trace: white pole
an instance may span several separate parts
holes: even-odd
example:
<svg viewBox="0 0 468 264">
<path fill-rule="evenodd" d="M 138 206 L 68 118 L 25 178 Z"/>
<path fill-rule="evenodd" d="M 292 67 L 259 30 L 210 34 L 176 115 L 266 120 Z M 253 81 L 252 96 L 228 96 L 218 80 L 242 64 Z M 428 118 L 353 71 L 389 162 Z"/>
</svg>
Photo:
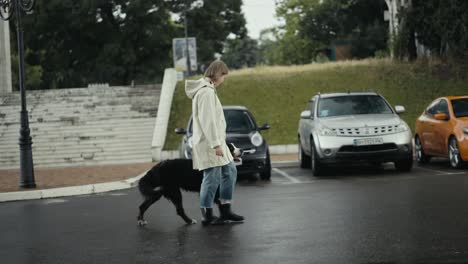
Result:
<svg viewBox="0 0 468 264">
<path fill-rule="evenodd" d="M 10 42 L 9 24 L 8 21 L 0 21 L 0 95 L 6 93 L 12 93 L 12 86 L 11 65 Z"/>
</svg>

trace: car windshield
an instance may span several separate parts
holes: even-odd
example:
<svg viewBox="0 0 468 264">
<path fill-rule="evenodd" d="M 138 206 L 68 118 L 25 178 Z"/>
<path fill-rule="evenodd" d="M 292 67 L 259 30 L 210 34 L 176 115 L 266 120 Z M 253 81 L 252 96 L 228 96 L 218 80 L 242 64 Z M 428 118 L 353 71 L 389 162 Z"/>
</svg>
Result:
<svg viewBox="0 0 468 264">
<path fill-rule="evenodd" d="M 224 110 L 224 113 L 227 126 L 226 132 L 229 133 L 248 133 L 255 129 L 255 125 L 253 121 L 250 117 L 248 113 L 248 112 L 241 110 Z M 190 120 L 189 129 L 190 133 L 192 133 L 193 126 L 192 125 L 192 120 Z"/>
<path fill-rule="evenodd" d="M 319 99 L 318 112 L 318 117 L 324 117 L 341 116 L 350 115 L 373 114 L 388 114 L 392 113 L 392 110 L 382 97 L 377 95 L 354 95 L 350 96 L 339 96 Z"/>
<path fill-rule="evenodd" d="M 452 105 L 454 114 L 456 118 L 463 117 L 467 117 L 468 115 L 468 98 L 464 98 L 460 99 L 457 99 L 451 100 Z"/>
<path fill-rule="evenodd" d="M 224 113 L 226 121 L 227 127 L 226 132 L 229 133 L 248 133 L 255 129 L 255 126 L 252 120 L 247 112 L 242 110 L 224 110 Z"/>
</svg>

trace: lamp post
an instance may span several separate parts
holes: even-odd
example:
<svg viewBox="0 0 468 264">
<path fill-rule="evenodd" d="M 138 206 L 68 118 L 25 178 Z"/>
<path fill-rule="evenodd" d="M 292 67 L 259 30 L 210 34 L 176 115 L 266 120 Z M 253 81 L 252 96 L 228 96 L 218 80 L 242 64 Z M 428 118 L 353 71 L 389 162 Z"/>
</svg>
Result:
<svg viewBox="0 0 468 264">
<path fill-rule="evenodd" d="M 26 91 L 24 85 L 24 50 L 23 33 L 21 17 L 21 10 L 27 13 L 32 11 L 36 0 L 0 0 L 0 18 L 6 21 L 11 19 L 15 11 L 16 19 L 16 26 L 19 61 L 19 87 L 21 95 L 21 123 L 19 143 L 20 147 L 20 170 L 21 172 L 20 187 L 25 188 L 35 188 L 36 186 L 34 177 L 34 173 L 32 153 L 32 147 L 31 149 L 32 142 L 30 134 L 28 114 L 26 103 Z"/>
</svg>

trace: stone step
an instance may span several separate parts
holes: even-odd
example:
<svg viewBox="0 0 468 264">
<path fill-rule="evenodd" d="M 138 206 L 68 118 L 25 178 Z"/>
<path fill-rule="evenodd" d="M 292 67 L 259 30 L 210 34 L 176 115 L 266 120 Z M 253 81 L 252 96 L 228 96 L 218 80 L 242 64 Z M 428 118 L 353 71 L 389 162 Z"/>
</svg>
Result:
<svg viewBox="0 0 468 264">
<path fill-rule="evenodd" d="M 64 127 L 62 128 L 66 129 L 67 128 L 76 129 L 77 126 L 96 127 L 102 126 L 100 127 L 115 126 L 120 127 L 137 125 L 140 124 L 144 125 L 149 124 L 155 124 L 156 119 L 148 116 L 128 117 L 128 115 L 124 117 L 116 117 L 111 119 L 97 120 L 82 120 L 78 119 L 72 120 L 73 117 L 65 118 L 61 121 L 35 122 L 30 122 L 30 128 L 46 128 L 44 129 L 50 128 L 55 129 Z M 4 129 L 9 128 L 15 126 L 19 128 L 21 124 L 17 123 L 1 123 L 0 123 Z M 74 122 L 77 125 L 70 125 Z"/>
<path fill-rule="evenodd" d="M 134 137 L 143 135 L 147 134 L 151 134 L 154 126 L 148 125 L 149 126 L 133 127 L 129 127 L 91 128 L 92 127 L 83 129 L 81 126 L 79 129 L 65 129 L 61 130 L 59 129 L 51 131 L 45 130 L 39 130 L 33 127 L 30 127 L 31 132 L 30 134 L 32 138 L 36 138 L 40 139 L 47 138 L 84 138 L 86 141 L 88 137 L 96 137 L 109 136 L 118 137 L 122 136 L 129 137 Z M 9 130 L 1 132 L 0 142 L 8 142 L 10 138 L 14 138 L 19 137 L 19 133 L 20 127 Z"/>
<path fill-rule="evenodd" d="M 65 158 L 84 158 L 90 155 L 94 154 L 94 157 L 110 157 L 108 156 L 117 157 L 126 156 L 141 155 L 145 155 L 152 152 L 149 145 L 148 148 L 143 148 L 135 149 L 125 148 L 121 149 L 117 148 L 106 150 L 103 151 L 98 149 L 86 149 L 74 151 L 70 151 L 66 149 L 62 149 L 56 152 L 44 153 L 39 154 L 33 150 L 33 160 L 42 160 L 46 159 L 59 160 Z M 18 147 L 17 151 L 8 155 L 3 155 L 0 157 L 0 161 L 10 160 L 14 160 L 19 162 L 20 151 Z"/>
<path fill-rule="evenodd" d="M 62 141 L 50 142 L 45 141 L 43 142 L 37 142 L 33 141 L 32 147 L 33 151 L 51 151 L 64 148 L 75 151 L 76 150 L 81 150 L 89 148 L 102 148 L 106 149 L 121 148 L 129 148 L 133 149 L 147 146 L 150 146 L 152 138 L 148 137 L 146 140 L 136 139 L 138 138 L 130 139 L 119 140 L 109 141 L 94 141 L 84 142 L 68 141 L 60 142 Z M 14 142 L 2 143 L 0 150 L 3 154 L 0 156 L 4 156 L 13 150 L 19 149 L 19 145 L 18 140 Z"/>
<path fill-rule="evenodd" d="M 123 143 L 93 144 L 85 144 L 65 145 L 58 144 L 51 146 L 34 144 L 33 142 L 32 149 L 33 153 L 40 156 L 45 156 L 50 155 L 55 153 L 68 154 L 87 152 L 94 152 L 98 151 L 101 152 L 105 152 L 138 151 L 146 150 L 150 149 L 151 141 L 143 142 L 130 141 Z M 19 143 L 15 145 L 10 145 L 8 150 L 0 149 L 3 153 L 0 158 L 8 158 L 18 156 L 20 151 Z"/>
<path fill-rule="evenodd" d="M 27 100 L 28 109 L 38 107 L 69 104 L 75 104 L 80 105 L 82 104 L 99 106 L 108 105 L 119 105 L 123 103 L 127 103 L 131 104 L 135 102 L 141 101 L 150 102 L 160 97 L 160 92 L 156 92 L 149 94 L 144 94 L 137 96 L 133 96 L 129 95 L 121 96 L 101 97 L 96 96 L 92 97 L 88 96 L 76 97 L 65 97 L 67 98 L 53 97 L 48 98 L 46 97 L 39 98 L 32 100 Z M 20 100 L 10 100 L 6 99 L 0 103 L 0 107 L 10 107 L 12 108 L 19 107 L 21 104 Z"/>
<path fill-rule="evenodd" d="M 138 162 L 146 162 L 151 161 L 151 145 L 161 89 L 161 85 L 149 85 L 149 86 L 133 88 L 127 87 L 96 87 L 80 89 L 66 89 L 28 92 L 28 112 L 32 139 L 33 143 L 32 147 L 35 166 L 60 166 L 93 165 L 113 163 Z M 20 98 L 18 92 L 4 96 L 0 100 L 0 168 L 11 167 L 19 167 L 19 147 L 18 143 L 20 126 Z"/>
<path fill-rule="evenodd" d="M 57 97 L 61 96 L 65 97 L 74 96 L 93 96 L 112 93 L 117 94 L 134 94 L 143 93 L 151 91 L 161 91 L 161 85 L 150 85 L 148 86 L 129 87 L 123 86 L 116 86 L 105 88 L 71 88 L 67 89 L 47 90 L 31 90 L 27 92 L 27 97 Z M 7 98 L 16 97 L 20 96 L 19 92 L 14 92 L 9 94 Z"/>
<path fill-rule="evenodd" d="M 47 131 L 43 130 L 37 131 L 33 128 L 29 128 L 32 130 L 30 136 L 36 141 L 41 141 L 59 139 L 67 141 L 78 140 L 83 141 L 98 140 L 114 138 L 122 140 L 133 138 L 138 139 L 147 136 L 152 139 L 152 133 L 154 126 L 145 126 L 143 127 L 110 128 L 106 129 L 105 128 L 97 129 L 86 129 L 66 130 Z M 4 144 L 10 142 L 19 138 L 20 134 L 20 127 L 9 130 L 0 132 L 0 143 Z"/>
<path fill-rule="evenodd" d="M 85 152 L 66 154 L 59 154 L 43 156 L 33 154 L 33 163 L 36 164 L 50 163 L 54 162 L 59 163 L 65 163 L 71 160 L 77 160 L 88 161 L 92 160 L 96 161 L 116 159 L 120 160 L 129 159 L 135 159 L 140 158 L 147 159 L 151 159 L 151 150 L 134 151 L 126 150 L 127 151 L 115 152 Z M 9 164 L 9 166 L 19 166 L 19 155 L 12 157 L 0 157 L 0 164 Z"/>
<path fill-rule="evenodd" d="M 99 164 L 107 164 L 114 161 L 122 161 L 131 160 L 136 163 L 139 161 L 144 162 L 151 161 L 152 158 L 150 150 L 146 152 L 142 152 L 134 153 L 127 152 L 121 155 L 112 155 L 105 153 L 95 153 L 92 159 L 84 159 L 81 155 L 67 156 L 57 156 L 41 157 L 33 154 L 33 162 L 35 166 L 56 166 L 60 164 L 66 164 L 71 165 L 72 163 L 85 165 L 86 163 Z M 0 168 L 4 169 L 11 168 L 19 168 L 20 165 L 19 158 L 0 159 Z M 88 158 L 91 156 L 83 155 Z M 128 162 L 121 162 L 124 163 L 130 163 Z M 98 155 L 103 154 L 105 155 Z"/>
<path fill-rule="evenodd" d="M 37 111 L 28 113 L 28 118 L 31 119 L 43 118 L 53 116 L 57 117 L 66 116 L 75 116 L 81 117 L 93 116 L 91 117 L 98 116 L 105 114 L 111 116 L 115 115 L 119 116 L 127 114 L 133 115 L 146 114 L 149 112 L 157 110 L 157 107 L 147 107 L 145 108 L 141 107 L 137 109 L 127 108 L 118 109 L 110 107 L 108 108 L 101 108 L 94 110 L 80 109 L 76 108 L 72 110 L 68 109 L 60 109 L 52 111 Z M 16 111 L 11 113 L 7 113 L 3 112 L 0 120 L 17 120 L 20 116 L 20 111 Z"/>
<path fill-rule="evenodd" d="M 77 98 L 68 98 L 64 99 L 58 98 L 42 98 L 34 100 L 27 99 L 27 104 L 28 110 L 32 108 L 45 106 L 50 105 L 58 104 L 59 106 L 66 103 L 71 104 L 82 104 L 99 106 L 106 105 L 118 105 L 124 103 L 131 104 L 135 102 L 141 101 L 149 103 L 154 102 L 159 100 L 160 93 L 154 93 L 152 94 L 145 95 L 134 97 L 125 96 L 119 97 L 113 96 L 112 99 L 104 99 L 87 97 Z M 11 100 L 3 101 L 0 105 L 0 107 L 19 108 L 22 102 L 18 99 L 19 100 Z"/>
<path fill-rule="evenodd" d="M 139 98 L 122 98 L 118 100 L 108 101 L 104 101 L 97 99 L 96 100 L 68 101 L 64 102 L 64 101 L 57 102 L 49 101 L 47 103 L 43 102 L 38 102 L 37 104 L 33 104 L 28 102 L 28 112 L 37 109 L 50 111 L 60 109 L 66 109 L 67 106 L 72 106 L 73 108 L 77 108 L 96 109 L 110 107 L 120 108 L 127 107 L 138 106 L 142 102 L 148 107 L 157 107 L 159 95 L 150 96 Z M 12 111 L 19 110 L 21 107 L 20 103 L 16 105 L 0 105 L 1 111 Z"/>
<path fill-rule="evenodd" d="M 92 144 L 96 145 L 119 144 L 125 144 L 142 142 L 147 143 L 151 143 L 153 137 L 152 133 L 149 131 L 145 133 L 134 134 L 130 135 L 123 135 L 83 136 L 60 136 L 38 137 L 32 137 L 33 146 L 63 146 L 84 145 L 88 145 Z M 8 151 L 8 149 L 17 145 L 19 141 L 19 135 L 8 139 L 0 139 L 0 151 Z"/>
<path fill-rule="evenodd" d="M 108 98 L 83 96 L 81 97 L 68 97 L 64 98 L 56 97 L 26 98 L 27 102 L 28 110 L 32 108 L 38 107 L 42 107 L 46 105 L 52 105 L 56 104 L 60 105 L 67 104 L 83 104 L 100 106 L 105 105 L 119 105 L 123 103 L 127 103 L 132 104 L 132 103 L 142 101 L 150 103 L 150 102 L 159 100 L 160 92 L 155 92 L 153 93 L 144 94 L 138 95 L 127 95 L 119 96 L 113 95 Z M 21 101 L 17 98 L 11 99 L 5 99 L 0 103 L 0 107 L 12 107 L 10 108 L 20 107 Z"/>
<path fill-rule="evenodd" d="M 72 117 L 63 117 L 60 119 L 50 120 L 44 119 L 46 120 L 37 120 L 29 119 L 29 123 L 30 129 L 37 126 L 41 126 L 41 124 L 46 124 L 42 126 L 47 126 L 47 124 L 51 124 L 55 123 L 59 126 L 66 127 L 73 127 L 75 128 L 84 125 L 88 124 L 90 122 L 104 122 L 117 119 L 120 120 L 125 116 L 105 116 L 103 115 L 98 118 L 90 119 L 83 119 Z M 131 119 L 136 120 L 141 119 L 143 120 L 149 117 L 153 118 L 153 116 L 143 115 L 135 115 L 131 116 L 127 115 L 125 117 L 129 117 L 129 121 Z M 5 126 L 20 125 L 19 117 L 18 120 L 13 120 L 9 122 L 0 122 L 0 126 Z M 156 111 L 155 113 L 154 115 L 156 115 Z"/>
<path fill-rule="evenodd" d="M 156 120 L 152 118 L 135 118 L 136 119 L 118 120 L 97 120 L 78 123 L 75 125 L 65 125 L 58 122 L 46 123 L 30 123 L 30 130 L 35 132 L 48 131 L 56 131 L 60 132 L 77 131 L 79 132 L 84 131 L 112 131 L 144 129 L 145 128 L 154 126 Z M 1 131 L 8 132 L 19 131 L 20 127 L 20 124 L 10 124 L 8 125 L 4 125 Z M 142 120 L 139 122 L 136 120 Z"/>
</svg>

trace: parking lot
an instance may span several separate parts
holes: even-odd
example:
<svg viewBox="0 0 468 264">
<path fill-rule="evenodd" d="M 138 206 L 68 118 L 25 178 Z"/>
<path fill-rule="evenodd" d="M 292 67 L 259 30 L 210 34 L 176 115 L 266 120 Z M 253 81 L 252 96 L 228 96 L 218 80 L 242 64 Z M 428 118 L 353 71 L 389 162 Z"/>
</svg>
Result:
<svg viewBox="0 0 468 264">
<path fill-rule="evenodd" d="M 166 200 L 162 200 L 149 209 L 147 216 L 148 226 L 139 229 L 136 224 L 137 207 L 140 201 L 139 195 L 135 189 L 97 195 L 33 201 L 15 202 L 0 204 L 0 255 L 3 263 L 464 263 L 468 262 L 468 170 L 451 170 L 446 160 L 436 160 L 423 167 L 415 166 L 411 172 L 398 174 L 390 163 L 381 168 L 367 167 L 340 168 L 323 177 L 313 177 L 310 170 L 300 169 L 297 163 L 275 163 L 271 181 L 267 182 L 245 178 L 239 180 L 235 195 L 234 210 L 247 218 L 244 224 L 204 227 L 199 224 L 187 225 L 176 215 L 174 207 Z M 198 195 L 193 193 L 184 193 L 184 204 L 188 215 L 199 220 Z"/>
<path fill-rule="evenodd" d="M 336 181 L 340 180 L 357 181 L 382 180 L 394 180 L 398 179 L 402 180 L 428 176 L 455 175 L 461 175 L 468 174 L 468 170 L 455 170 L 450 167 L 447 160 L 443 159 L 434 159 L 431 163 L 420 166 L 415 162 L 414 166 L 411 172 L 407 173 L 396 172 L 392 163 L 386 163 L 379 167 L 361 165 L 341 167 L 328 167 L 329 172 L 322 177 L 314 177 L 309 169 L 303 169 L 299 168 L 298 164 L 294 162 L 277 163 L 275 167 L 272 171 L 272 184 L 311 184 L 316 183 L 319 181 Z"/>
</svg>

